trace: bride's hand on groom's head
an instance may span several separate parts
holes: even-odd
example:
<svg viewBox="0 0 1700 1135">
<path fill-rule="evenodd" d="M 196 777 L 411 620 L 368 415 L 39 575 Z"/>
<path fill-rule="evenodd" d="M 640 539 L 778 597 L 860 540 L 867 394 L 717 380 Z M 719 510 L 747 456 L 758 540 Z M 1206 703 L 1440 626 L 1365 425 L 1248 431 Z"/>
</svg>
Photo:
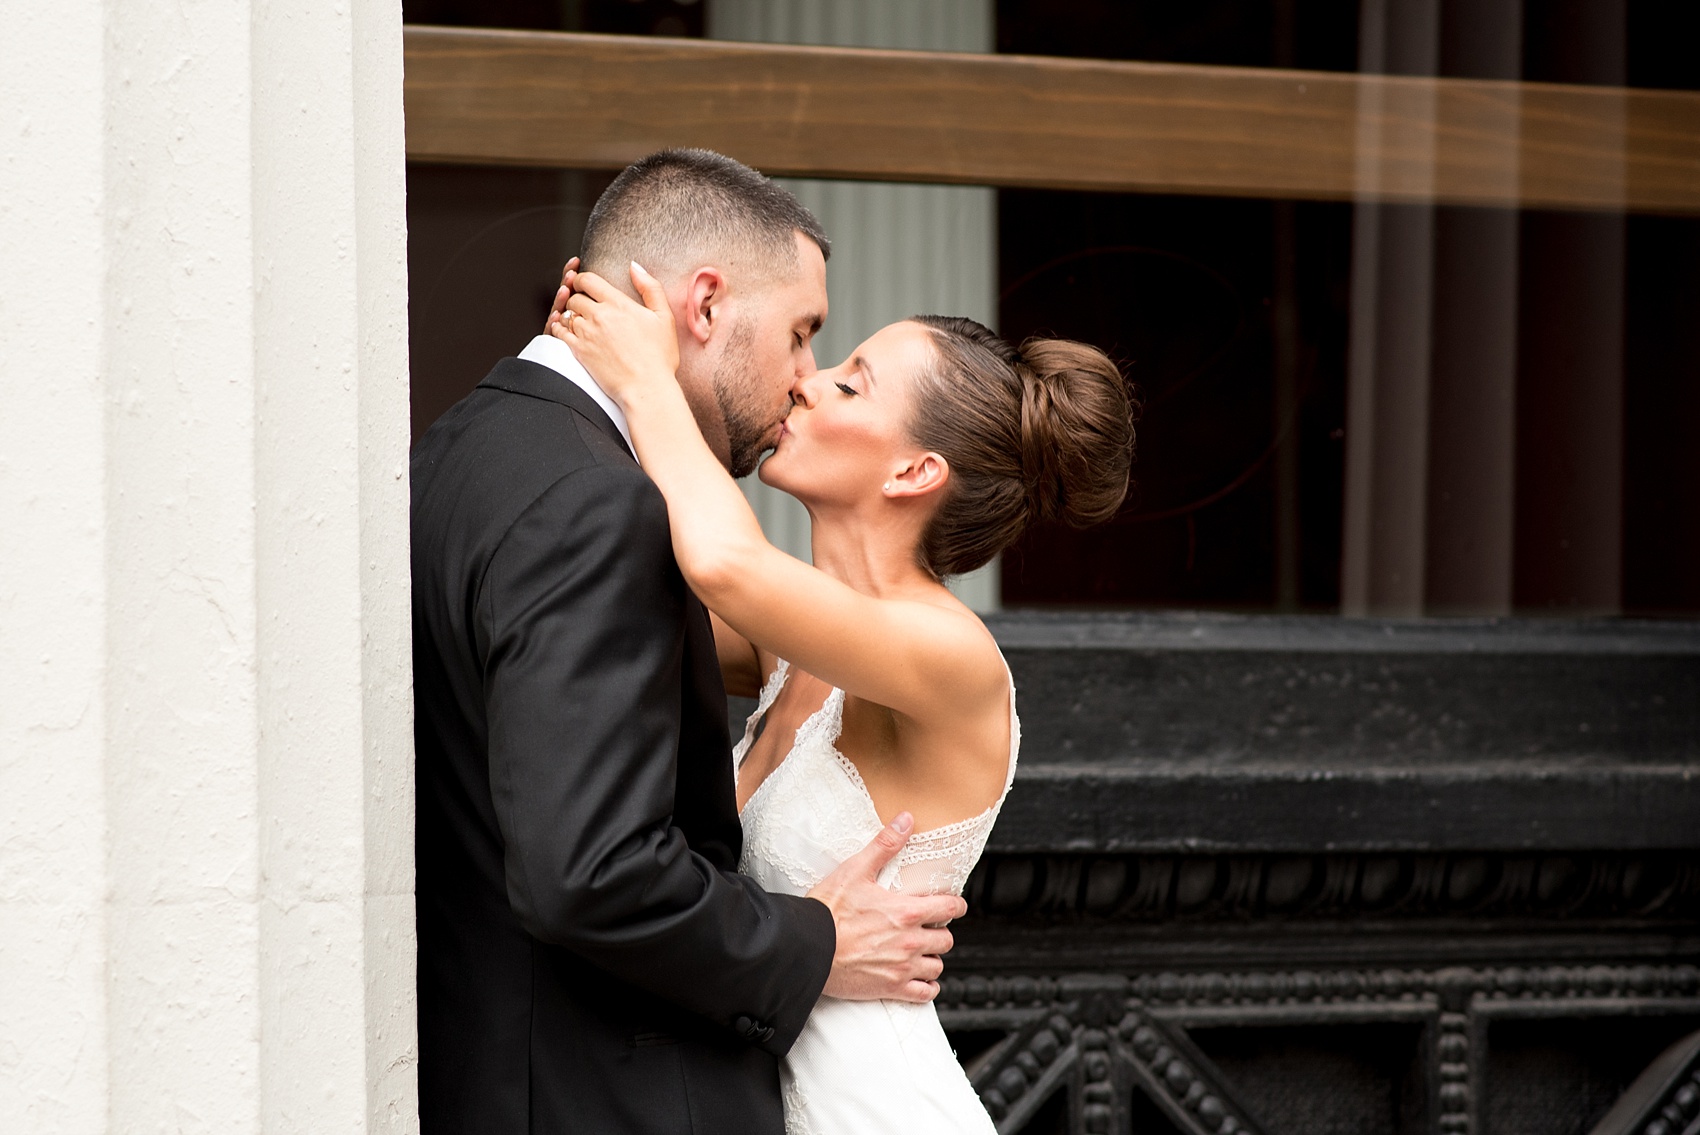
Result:
<svg viewBox="0 0 1700 1135">
<path fill-rule="evenodd" d="M 593 272 L 577 273 L 559 319 L 552 316 L 548 331 L 565 342 L 611 397 L 623 402 L 647 383 L 672 380 L 679 365 L 678 343 L 669 302 L 661 283 L 634 262 L 631 266 L 632 281 L 643 302 L 638 303 Z"/>
</svg>

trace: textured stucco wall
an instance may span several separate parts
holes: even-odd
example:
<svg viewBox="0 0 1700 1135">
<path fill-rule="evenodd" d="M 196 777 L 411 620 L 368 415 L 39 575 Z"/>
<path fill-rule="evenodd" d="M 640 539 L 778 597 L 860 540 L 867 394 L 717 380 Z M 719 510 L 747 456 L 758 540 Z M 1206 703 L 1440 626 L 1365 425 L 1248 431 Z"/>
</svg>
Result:
<svg viewBox="0 0 1700 1135">
<path fill-rule="evenodd" d="M 100 7 L 40 2 L 8 7 L 0 43 L 0 501 L 0 1071 L 0 1131 L 100 1131 L 105 1115 L 106 993 L 104 790 L 106 622 L 103 334 L 97 315 L 103 271 L 102 25 Z M 67 121 L 88 124 L 69 136 L 60 127 Z"/>
<path fill-rule="evenodd" d="M 410 680 L 407 661 L 405 248 L 399 4 L 373 0 L 170 4 L 28 0 L 9 6 L 0 51 L 0 504 L 0 1034 L 0 1131 L 408 1131 L 414 1123 Z"/>
</svg>

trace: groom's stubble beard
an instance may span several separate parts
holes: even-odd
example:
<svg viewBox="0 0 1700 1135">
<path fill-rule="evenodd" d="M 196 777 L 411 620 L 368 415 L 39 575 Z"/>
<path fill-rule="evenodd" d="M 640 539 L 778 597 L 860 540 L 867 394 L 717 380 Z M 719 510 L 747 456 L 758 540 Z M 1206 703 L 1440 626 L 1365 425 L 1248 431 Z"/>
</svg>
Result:
<svg viewBox="0 0 1700 1135">
<path fill-rule="evenodd" d="M 739 320 L 730 330 L 727 343 L 716 362 L 711 378 L 711 386 L 725 426 L 729 447 L 731 476 L 742 478 L 752 473 L 769 447 L 768 439 L 775 424 L 767 407 L 762 383 L 756 372 L 753 346 L 754 330 L 749 319 Z"/>
</svg>

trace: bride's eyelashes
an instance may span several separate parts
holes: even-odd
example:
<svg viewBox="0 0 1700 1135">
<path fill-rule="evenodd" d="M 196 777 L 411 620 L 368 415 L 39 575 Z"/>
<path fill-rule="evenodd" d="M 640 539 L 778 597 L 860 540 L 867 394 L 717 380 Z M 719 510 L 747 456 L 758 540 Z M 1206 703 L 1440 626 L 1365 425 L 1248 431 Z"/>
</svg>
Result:
<svg viewBox="0 0 1700 1135">
<path fill-rule="evenodd" d="M 855 397 L 859 393 L 855 389 L 842 382 L 835 382 L 835 385 L 840 391 L 848 396 Z"/>
</svg>

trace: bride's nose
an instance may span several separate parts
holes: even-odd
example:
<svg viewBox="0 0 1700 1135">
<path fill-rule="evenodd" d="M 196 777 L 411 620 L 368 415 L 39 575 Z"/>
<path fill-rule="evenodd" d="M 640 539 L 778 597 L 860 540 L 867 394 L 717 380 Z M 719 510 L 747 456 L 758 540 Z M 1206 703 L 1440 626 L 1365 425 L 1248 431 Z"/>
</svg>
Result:
<svg viewBox="0 0 1700 1135">
<path fill-rule="evenodd" d="M 798 378 L 793 384 L 790 391 L 792 405 L 807 408 L 812 408 L 816 400 L 817 395 L 815 390 L 816 382 L 819 372 L 817 371 Z"/>
</svg>

